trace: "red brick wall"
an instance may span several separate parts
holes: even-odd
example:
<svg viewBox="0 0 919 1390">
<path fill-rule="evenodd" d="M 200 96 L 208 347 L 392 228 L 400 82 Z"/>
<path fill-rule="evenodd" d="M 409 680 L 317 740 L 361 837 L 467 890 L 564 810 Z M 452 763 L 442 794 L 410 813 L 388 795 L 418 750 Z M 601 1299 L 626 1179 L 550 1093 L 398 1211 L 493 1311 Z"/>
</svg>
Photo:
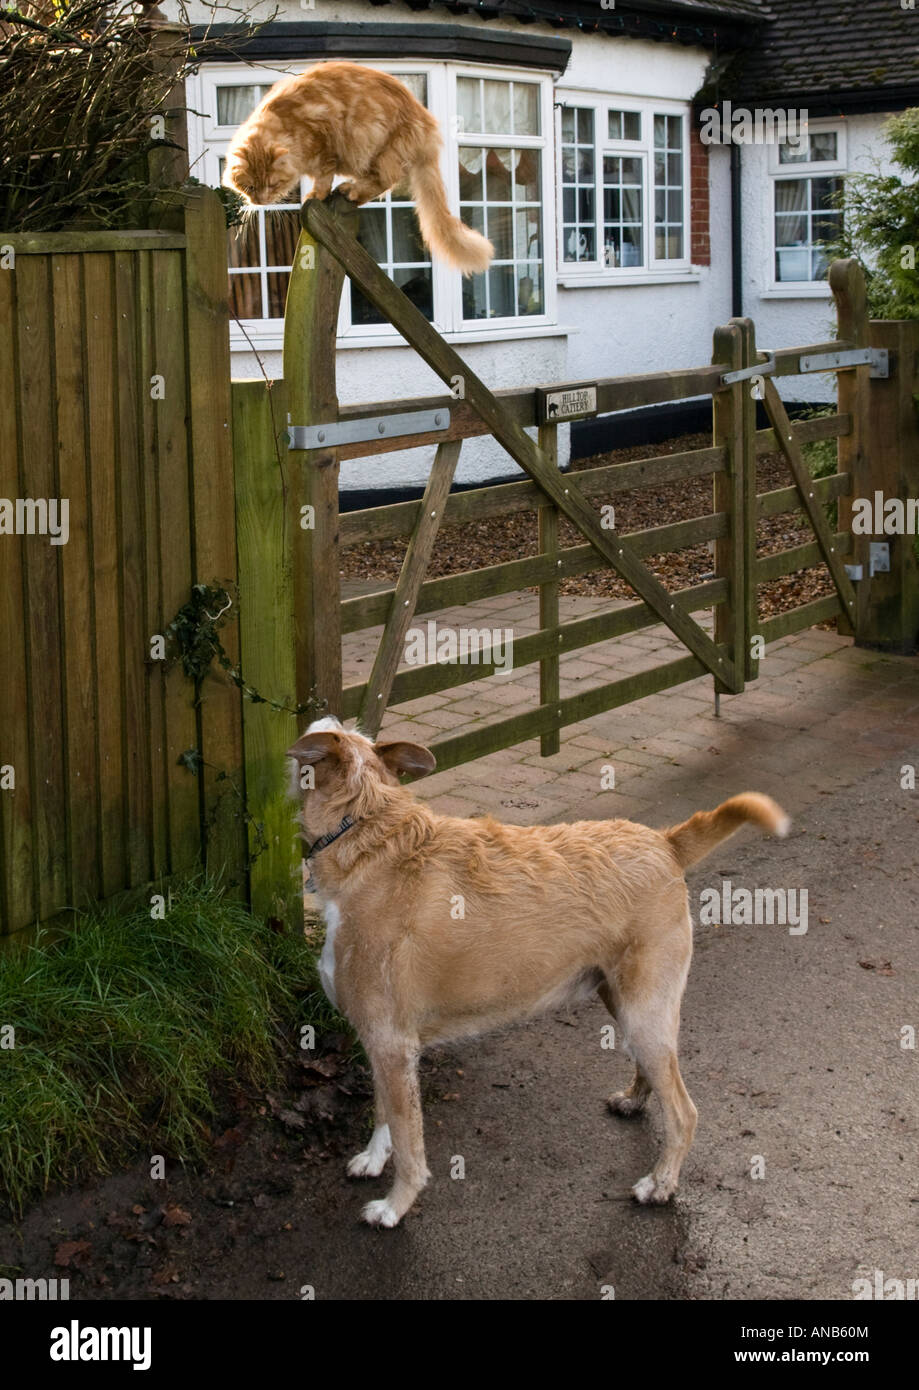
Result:
<svg viewBox="0 0 919 1390">
<path fill-rule="evenodd" d="M 709 171 L 709 147 L 701 142 L 697 124 L 691 119 L 690 126 L 691 259 L 693 264 L 708 266 L 711 262 L 710 239 Z"/>
</svg>

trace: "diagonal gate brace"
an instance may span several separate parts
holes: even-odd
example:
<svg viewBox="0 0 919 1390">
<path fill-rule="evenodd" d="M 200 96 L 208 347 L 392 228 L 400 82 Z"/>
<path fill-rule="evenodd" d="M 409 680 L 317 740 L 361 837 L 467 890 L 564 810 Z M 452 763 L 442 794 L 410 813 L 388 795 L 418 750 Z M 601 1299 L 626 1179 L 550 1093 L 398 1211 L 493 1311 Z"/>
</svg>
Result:
<svg viewBox="0 0 919 1390">
<path fill-rule="evenodd" d="M 554 471 L 541 450 L 473 372 L 353 237 L 346 235 L 325 203 L 309 198 L 301 208 L 302 224 L 333 256 L 364 293 L 449 387 L 460 380 L 465 400 L 474 408 L 495 438 L 600 554 L 630 585 L 708 671 L 733 690 L 736 684 L 734 665 L 724 648 L 720 649 L 638 558 L 628 541 L 614 530 L 603 530 L 594 511 L 571 476 Z"/>
</svg>

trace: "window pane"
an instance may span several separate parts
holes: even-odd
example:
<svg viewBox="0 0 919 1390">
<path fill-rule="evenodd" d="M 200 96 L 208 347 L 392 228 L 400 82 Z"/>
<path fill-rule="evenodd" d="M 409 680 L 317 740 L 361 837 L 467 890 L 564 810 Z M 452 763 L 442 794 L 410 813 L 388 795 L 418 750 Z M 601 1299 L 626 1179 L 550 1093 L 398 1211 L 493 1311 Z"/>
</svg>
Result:
<svg viewBox="0 0 919 1390">
<path fill-rule="evenodd" d="M 433 287 L 431 266 L 396 269 L 393 274 L 393 279 L 411 301 L 427 319 L 433 320 Z"/>
<path fill-rule="evenodd" d="M 562 140 L 568 142 L 573 142 L 575 139 L 575 129 L 576 113 L 574 108 L 568 107 L 563 107 L 561 115 L 561 128 Z"/>
<path fill-rule="evenodd" d="M 616 110 L 610 110 L 608 114 L 608 138 L 612 140 L 617 140 L 622 138 L 622 134 L 623 112 Z"/>
<path fill-rule="evenodd" d="M 517 162 L 514 176 L 515 202 L 540 202 L 540 151 L 536 149 L 517 151 Z"/>
<path fill-rule="evenodd" d="M 562 195 L 563 220 L 568 223 L 575 221 L 576 217 L 576 210 L 575 212 L 577 192 L 574 188 L 564 188 Z"/>
<path fill-rule="evenodd" d="M 808 193 L 808 182 L 805 178 L 794 180 L 777 180 L 776 185 L 776 212 L 783 212 L 798 211 L 807 207 Z"/>
<path fill-rule="evenodd" d="M 510 83 L 485 79 L 483 83 L 484 113 L 484 122 L 482 128 L 486 133 L 511 134 L 511 96 Z"/>
<path fill-rule="evenodd" d="M 812 190 L 812 206 L 817 209 L 836 210 L 835 201 L 841 186 L 841 180 L 834 178 L 818 178 L 810 181 Z"/>
<path fill-rule="evenodd" d="M 594 111 L 590 108 L 577 108 L 577 138 L 580 143 L 592 144 L 594 139 Z"/>
<path fill-rule="evenodd" d="M 594 177 L 594 152 L 592 148 L 579 148 L 578 153 L 578 162 L 577 169 L 579 182 L 586 180 L 592 181 Z"/>
<path fill-rule="evenodd" d="M 251 113 L 270 89 L 268 86 L 254 85 L 233 85 L 216 87 L 217 107 L 217 121 L 218 125 L 235 126 L 241 124 Z"/>
<path fill-rule="evenodd" d="M 506 149 L 491 149 L 485 153 L 486 195 L 488 201 L 511 201 L 511 167 L 514 160 L 514 152 Z"/>
<path fill-rule="evenodd" d="M 268 295 L 267 317 L 272 319 L 277 318 L 283 318 L 284 314 L 287 290 L 290 277 L 289 272 L 274 272 L 266 275 Z"/>
<path fill-rule="evenodd" d="M 289 267 L 293 262 L 300 231 L 299 211 L 289 210 L 263 214 L 265 222 L 266 265 Z"/>
<path fill-rule="evenodd" d="M 811 135 L 810 140 L 810 157 L 813 162 L 826 161 L 835 161 L 837 157 L 837 132 L 819 132 Z"/>
<path fill-rule="evenodd" d="M 640 186 L 642 181 L 641 168 L 641 159 L 632 157 L 634 158 L 625 158 L 621 159 L 622 181 L 625 184 L 632 184 Z"/>
<path fill-rule="evenodd" d="M 516 315 L 516 280 L 513 266 L 500 266 L 491 268 L 487 273 L 489 284 L 489 318 L 512 316 Z"/>
<path fill-rule="evenodd" d="M 429 256 L 421 240 L 416 216 L 413 208 L 394 208 L 391 213 L 392 221 L 392 259 L 395 264 L 419 262 L 423 263 L 429 261 Z"/>
<path fill-rule="evenodd" d="M 535 314 L 543 314 L 544 308 L 542 266 L 532 267 L 532 272 L 521 276 L 518 282 L 518 313 L 522 315 Z"/>
<path fill-rule="evenodd" d="M 457 81 L 458 126 L 460 131 L 480 132 L 483 128 L 481 110 L 481 82 L 478 78 L 459 77 Z"/>
<path fill-rule="evenodd" d="M 246 267 L 259 265 L 260 245 L 260 213 L 245 220 L 242 225 L 229 229 L 227 233 L 228 249 L 228 261 L 230 267 Z"/>
<path fill-rule="evenodd" d="M 628 268 L 644 264 L 643 241 L 643 191 L 641 173 L 641 160 L 634 157 L 606 156 L 603 163 L 604 177 L 604 207 L 603 260 L 605 265 L 612 268 Z"/>
<path fill-rule="evenodd" d="M 806 136 L 794 142 L 788 141 L 779 147 L 779 163 L 783 165 L 808 162 L 809 158 L 809 143 Z"/>
<path fill-rule="evenodd" d="M 423 73 L 398 73 L 393 75 L 410 89 L 412 93 L 422 105 L 427 105 L 427 76 Z"/>
<path fill-rule="evenodd" d="M 623 112 L 623 135 L 626 140 L 641 140 L 641 114 L 638 112 Z"/>
<path fill-rule="evenodd" d="M 542 260 L 541 229 L 541 218 L 538 210 L 533 209 L 516 213 L 516 237 L 515 254 L 518 261 Z"/>
<path fill-rule="evenodd" d="M 683 124 L 681 118 L 676 116 L 669 116 L 667 119 L 667 128 L 668 148 L 672 150 L 682 150 L 682 130 Z"/>
<path fill-rule="evenodd" d="M 463 305 L 463 316 L 465 320 L 487 318 L 487 283 L 485 274 L 481 274 L 470 277 L 463 277 L 462 285 Z"/>
<path fill-rule="evenodd" d="M 389 260 L 387 237 L 386 208 L 382 206 L 366 206 L 360 210 L 358 222 L 358 241 L 378 263 L 385 263 Z"/>
<path fill-rule="evenodd" d="M 257 273 L 239 273 L 229 275 L 229 303 L 231 315 L 241 319 L 261 319 L 263 315 L 261 287 L 261 276 Z"/>
<path fill-rule="evenodd" d="M 459 188 L 461 201 L 481 201 L 484 195 L 483 175 L 484 167 L 484 151 L 478 148 L 460 147 L 458 152 L 459 170 Z"/>
<path fill-rule="evenodd" d="M 513 234 L 512 209 L 508 207 L 489 207 L 487 211 L 486 224 L 486 234 L 493 244 L 495 251 L 495 260 L 500 261 L 513 259 L 513 249 L 512 238 Z"/>
<path fill-rule="evenodd" d="M 807 219 L 805 215 L 793 214 L 776 214 L 776 245 L 780 247 L 800 246 L 805 244 L 807 235 Z"/>
<path fill-rule="evenodd" d="M 539 89 L 536 84 L 515 82 L 513 86 L 514 130 L 517 135 L 540 135 L 539 105 Z"/>
<path fill-rule="evenodd" d="M 663 149 L 666 145 L 666 118 L 660 115 L 654 115 L 654 145 L 656 149 Z"/>
</svg>

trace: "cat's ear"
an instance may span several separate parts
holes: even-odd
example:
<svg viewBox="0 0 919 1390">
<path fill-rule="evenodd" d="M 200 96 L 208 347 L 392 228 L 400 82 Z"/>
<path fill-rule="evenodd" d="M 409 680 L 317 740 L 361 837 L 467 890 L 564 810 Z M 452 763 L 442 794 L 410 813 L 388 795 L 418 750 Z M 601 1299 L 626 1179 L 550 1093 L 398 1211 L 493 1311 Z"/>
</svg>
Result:
<svg viewBox="0 0 919 1390">
<path fill-rule="evenodd" d="M 278 159 L 288 155 L 290 152 L 288 147 L 287 147 L 277 145 L 273 147 L 274 158 Z"/>
</svg>

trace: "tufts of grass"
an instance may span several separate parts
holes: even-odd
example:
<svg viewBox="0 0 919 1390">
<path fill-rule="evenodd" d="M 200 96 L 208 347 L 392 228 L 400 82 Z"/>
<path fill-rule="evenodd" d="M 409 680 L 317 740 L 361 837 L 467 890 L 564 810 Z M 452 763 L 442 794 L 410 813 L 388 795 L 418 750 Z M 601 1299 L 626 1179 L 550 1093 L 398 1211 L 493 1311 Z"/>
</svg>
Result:
<svg viewBox="0 0 919 1390">
<path fill-rule="evenodd" d="M 317 979 L 313 950 L 301 934 L 279 935 L 226 895 L 218 883 L 202 878 L 174 888 L 164 920 L 152 920 L 146 906 L 129 912 L 101 909 L 79 915 L 72 931 L 56 941 L 40 937 L 24 951 L 0 953 L 0 1026 L 13 1025 L 15 1046 L 0 1047 L 0 1197 L 15 1213 L 51 1183 L 66 1184 L 129 1160 L 143 1146 L 182 1160 L 200 1158 L 209 1143 L 208 1119 L 215 1113 L 214 1086 L 221 1078 L 257 1088 L 278 1077 L 282 1037 L 295 1041 L 301 1023 L 312 1023 L 317 1032 L 348 1027 L 326 1004 Z"/>
</svg>

